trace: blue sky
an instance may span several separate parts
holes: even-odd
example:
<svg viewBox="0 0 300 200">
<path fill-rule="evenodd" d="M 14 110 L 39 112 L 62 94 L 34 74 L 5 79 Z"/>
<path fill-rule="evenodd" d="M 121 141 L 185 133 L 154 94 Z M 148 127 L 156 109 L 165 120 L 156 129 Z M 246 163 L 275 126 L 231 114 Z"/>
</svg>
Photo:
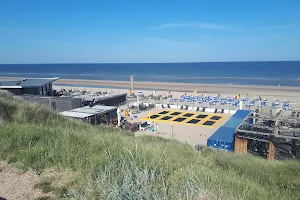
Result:
<svg viewBox="0 0 300 200">
<path fill-rule="evenodd" d="M 244 61 L 300 60 L 300 0 L 294 0 L 212 0 L 208 1 L 194 0 L 188 1 L 178 0 L 87 0 L 1 0 L 0 13 L 0 63 L 73 63 L 82 62 L 86 63 L 105 62 L 177 62 Z"/>
</svg>

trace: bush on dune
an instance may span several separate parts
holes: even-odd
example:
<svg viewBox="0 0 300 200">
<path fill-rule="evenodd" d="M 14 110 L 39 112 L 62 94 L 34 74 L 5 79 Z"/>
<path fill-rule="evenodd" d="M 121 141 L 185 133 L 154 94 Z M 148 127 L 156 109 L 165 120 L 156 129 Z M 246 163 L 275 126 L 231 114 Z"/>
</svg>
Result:
<svg viewBox="0 0 300 200">
<path fill-rule="evenodd" d="M 280 162 L 282 161 L 270 162 L 250 156 L 206 150 L 200 153 L 194 152 L 191 146 L 176 141 L 150 136 L 144 136 L 136 137 L 131 133 L 104 126 L 94 126 L 66 119 L 36 104 L 30 104 L 13 98 L 5 92 L 0 92 L 0 117 L 2 121 L 0 127 L 0 157 L 12 163 L 21 163 L 25 166 L 41 171 L 47 168 L 53 167 L 61 169 L 71 169 L 79 174 L 78 183 L 79 187 L 68 186 L 68 194 L 78 199 L 211 199 L 300 199 L 300 164 L 295 161 Z"/>
</svg>

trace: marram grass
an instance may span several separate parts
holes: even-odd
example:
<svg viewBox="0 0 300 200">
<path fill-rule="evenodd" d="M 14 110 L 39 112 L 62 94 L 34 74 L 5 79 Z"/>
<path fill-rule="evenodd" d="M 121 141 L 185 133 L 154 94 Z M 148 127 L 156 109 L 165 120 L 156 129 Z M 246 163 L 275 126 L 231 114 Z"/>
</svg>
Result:
<svg viewBox="0 0 300 200">
<path fill-rule="evenodd" d="M 300 199 L 300 163 L 296 161 L 277 161 L 271 162 L 251 156 L 207 150 L 200 153 L 194 152 L 191 146 L 173 140 L 169 140 L 158 137 L 146 136 L 135 137 L 131 133 L 103 126 L 91 126 L 86 124 L 65 119 L 37 104 L 31 104 L 15 99 L 5 92 L 0 92 L 0 158 L 11 163 L 17 163 L 40 172 L 47 168 L 71 169 L 79 176 L 73 185 L 67 185 L 65 197 L 88 200 L 99 199 L 158 199 L 200 199 L 280 199 L 291 200 Z"/>
</svg>

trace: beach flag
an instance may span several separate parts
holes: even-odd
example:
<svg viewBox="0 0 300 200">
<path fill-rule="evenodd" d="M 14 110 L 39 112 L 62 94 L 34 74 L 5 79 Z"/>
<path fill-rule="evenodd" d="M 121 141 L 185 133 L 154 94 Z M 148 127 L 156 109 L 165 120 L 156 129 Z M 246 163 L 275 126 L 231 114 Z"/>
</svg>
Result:
<svg viewBox="0 0 300 200">
<path fill-rule="evenodd" d="M 194 91 L 194 94 L 198 93 L 197 92 L 197 86 Z"/>
<path fill-rule="evenodd" d="M 156 94 L 156 90 L 154 90 L 153 93 L 154 96 Z"/>
</svg>

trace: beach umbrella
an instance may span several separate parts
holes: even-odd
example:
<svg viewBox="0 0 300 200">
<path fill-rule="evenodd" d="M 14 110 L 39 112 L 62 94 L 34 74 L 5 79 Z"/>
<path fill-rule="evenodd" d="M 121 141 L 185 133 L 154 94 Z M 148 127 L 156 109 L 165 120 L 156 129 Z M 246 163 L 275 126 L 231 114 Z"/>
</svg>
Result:
<svg viewBox="0 0 300 200">
<path fill-rule="evenodd" d="M 121 110 L 118 106 L 117 111 L 117 115 L 118 123 L 118 127 L 120 127 L 121 115 Z"/>
<path fill-rule="evenodd" d="M 263 106 L 267 106 L 269 104 L 265 101 L 263 102 L 261 102 L 262 107 Z"/>
<path fill-rule="evenodd" d="M 213 101 L 208 104 L 212 105 L 216 105 L 216 103 L 217 102 Z"/>
</svg>

